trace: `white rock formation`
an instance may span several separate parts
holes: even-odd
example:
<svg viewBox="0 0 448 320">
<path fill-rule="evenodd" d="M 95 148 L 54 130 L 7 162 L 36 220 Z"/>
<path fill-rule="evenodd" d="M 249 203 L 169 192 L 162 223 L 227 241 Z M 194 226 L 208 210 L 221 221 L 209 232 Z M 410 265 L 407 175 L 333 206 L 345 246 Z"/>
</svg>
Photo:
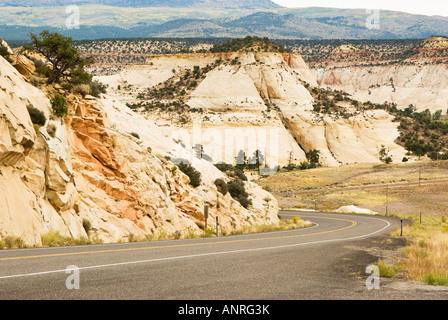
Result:
<svg viewBox="0 0 448 320">
<path fill-rule="evenodd" d="M 428 109 L 432 112 L 439 110 L 446 111 L 448 103 L 448 66 L 445 64 L 430 64 L 418 63 L 420 64 L 404 65 L 396 64 L 392 65 L 376 66 L 352 66 L 348 65 L 335 68 L 330 67 L 325 69 L 321 68 L 313 69 L 311 71 L 320 86 L 326 88 L 330 88 L 344 91 L 348 93 L 358 100 L 364 102 L 370 101 L 376 103 L 392 102 L 397 104 L 397 107 L 403 109 L 412 104 L 416 107 L 419 112 Z"/>
<path fill-rule="evenodd" d="M 356 206 L 352 205 L 348 205 L 350 206 L 345 206 L 338 208 L 340 209 L 335 210 L 336 213 L 355 214 L 363 214 L 371 215 L 375 215 L 379 214 L 375 212 L 368 209 L 360 208 Z"/>
<path fill-rule="evenodd" d="M 299 54 L 293 54 L 240 52 L 225 54 L 199 54 L 156 56 L 145 66 L 131 67 L 114 76 L 98 77 L 101 81 L 110 84 L 112 88 L 118 83 L 129 83 L 134 85 L 133 92 L 142 92 L 146 89 L 172 77 L 166 70 L 177 70 L 192 69 L 195 65 L 203 67 L 219 59 L 223 62 L 208 73 L 193 92 L 186 98 L 187 104 L 190 108 L 203 110 L 202 114 L 191 113 L 191 120 L 188 125 L 176 123 L 171 117 L 168 122 L 157 112 L 146 114 L 156 123 L 166 129 L 165 134 L 182 143 L 189 149 L 198 144 L 203 146 L 205 154 L 211 157 L 214 163 L 223 162 L 234 164 L 239 150 L 245 150 L 246 156 L 251 157 L 257 149 L 267 156 L 269 166 L 285 166 L 290 162 L 299 163 L 306 160 L 306 152 L 316 149 L 320 151 L 321 165 L 338 166 L 344 164 L 362 162 L 380 162 L 378 152 L 384 144 L 394 162 L 400 162 L 407 151 L 393 142 L 399 134 L 392 116 L 380 111 L 357 114 L 347 119 L 313 112 L 313 98 L 304 85 L 317 86 L 321 79 L 312 73 Z M 158 71 L 157 81 L 153 80 Z M 117 93 L 114 97 L 121 100 Z M 125 100 L 132 100 L 128 95 Z"/>
<path fill-rule="evenodd" d="M 229 195 L 219 196 L 214 182 L 216 178 L 230 179 L 205 160 L 195 165 L 202 173 L 203 183 L 197 188 L 190 187 L 188 176 L 177 170 L 173 163 L 164 158 L 179 146 L 152 122 L 133 112 L 122 104 L 109 99 L 85 100 L 73 95 L 66 96 L 70 107 L 68 116 L 62 120 L 52 115 L 49 99 L 53 92 L 50 87 L 47 94 L 30 85 L 22 75 L 0 56 L 0 239 L 7 236 L 21 237 L 27 245 L 41 245 L 41 235 L 51 231 L 75 238 L 96 237 L 106 242 L 125 241 L 132 236 L 142 237 L 159 232 L 170 233 L 189 230 L 200 232 L 198 224 L 203 223 L 203 208 L 206 203 L 210 205 L 210 220 L 219 215 L 221 227 L 227 231 L 250 224 L 277 222 L 278 205 L 274 197 L 250 181 L 246 184 L 254 205 L 245 209 Z M 30 105 L 42 111 L 48 119 L 43 127 L 33 126 L 27 109 Z M 91 225 L 90 231 L 85 229 L 85 220 Z M 140 139 L 135 138 L 131 133 L 139 133 Z M 188 155 L 192 152 L 185 150 Z"/>
</svg>

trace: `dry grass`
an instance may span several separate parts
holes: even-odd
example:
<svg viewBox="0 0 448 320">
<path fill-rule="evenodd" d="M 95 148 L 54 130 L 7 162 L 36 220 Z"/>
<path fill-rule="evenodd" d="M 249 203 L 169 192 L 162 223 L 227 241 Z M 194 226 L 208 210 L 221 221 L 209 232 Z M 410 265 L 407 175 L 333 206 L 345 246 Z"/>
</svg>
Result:
<svg viewBox="0 0 448 320">
<path fill-rule="evenodd" d="M 21 248 L 25 248 L 26 246 L 25 242 L 20 237 L 10 236 L 6 236 L 0 240 L 0 249 L 8 249 Z"/>
<path fill-rule="evenodd" d="M 440 180 L 448 180 L 448 161 L 435 162 L 431 161 L 386 165 L 364 164 L 349 165 L 338 168 L 320 168 L 308 170 L 287 172 L 283 171 L 269 177 L 258 180 L 259 184 L 275 195 L 279 202 L 280 207 L 287 208 L 305 208 L 314 209 L 315 202 L 318 209 L 324 211 L 332 211 L 342 206 L 353 205 L 361 207 L 385 214 L 387 205 L 389 213 L 400 215 L 418 215 L 421 210 L 425 215 L 440 216 L 448 207 L 448 182 L 432 184 L 425 184 L 429 181 Z M 418 185 L 420 175 L 422 184 Z M 407 183 L 413 183 L 413 185 L 402 185 Z"/>
<path fill-rule="evenodd" d="M 99 244 L 103 242 L 95 237 L 90 239 L 83 237 L 77 239 L 70 237 L 63 236 L 57 231 L 51 231 L 42 235 L 41 236 L 42 246 L 50 247 L 69 246 L 83 245 L 94 244 Z"/>
<path fill-rule="evenodd" d="M 406 256 L 405 266 L 406 272 L 406 276 L 410 279 L 425 282 L 434 285 L 443 285 L 448 286 L 448 225 L 445 218 L 426 217 L 421 225 L 418 221 L 411 226 L 403 228 L 403 235 L 412 239 L 411 243 L 405 248 L 404 252 Z M 391 235 L 398 235 L 400 231 L 397 231 Z"/>
<path fill-rule="evenodd" d="M 303 220 L 299 217 L 294 217 L 293 219 L 287 220 L 282 220 L 278 223 L 273 224 L 269 224 L 251 225 L 241 229 L 234 230 L 230 233 L 231 235 L 244 234 L 253 233 L 266 232 L 296 229 L 303 228 L 312 226 L 312 222 Z"/>
<path fill-rule="evenodd" d="M 403 270 L 409 279 L 420 281 L 435 285 L 448 285 L 448 218 L 448 182 L 424 183 L 436 180 L 448 180 L 448 161 L 423 161 L 422 162 L 386 165 L 362 164 L 344 166 L 339 168 L 320 168 L 303 171 L 281 172 L 267 178 L 260 179 L 259 184 L 274 194 L 283 208 L 303 208 L 314 209 L 316 204 L 318 210 L 325 211 L 333 211 L 341 206 L 353 205 L 380 213 L 385 215 L 387 206 L 388 214 L 410 219 L 415 221 L 414 225 L 404 228 L 403 235 L 410 239 L 408 246 L 404 249 L 405 261 L 400 261 L 398 265 L 389 265 L 382 261 L 377 262 L 382 276 L 393 277 L 398 270 Z M 399 236 L 400 229 L 391 235 Z M 422 212 L 422 225 L 418 220 Z M 422 184 L 418 185 L 420 176 Z M 411 182 L 414 185 L 404 185 Z"/>
</svg>

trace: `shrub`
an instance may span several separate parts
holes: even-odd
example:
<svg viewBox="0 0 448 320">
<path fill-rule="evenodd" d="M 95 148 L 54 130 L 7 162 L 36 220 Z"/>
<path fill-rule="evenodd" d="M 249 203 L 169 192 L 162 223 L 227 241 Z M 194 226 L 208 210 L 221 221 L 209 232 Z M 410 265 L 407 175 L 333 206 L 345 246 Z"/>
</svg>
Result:
<svg viewBox="0 0 448 320">
<path fill-rule="evenodd" d="M 91 224 L 90 220 L 89 220 L 85 218 L 82 221 L 82 223 L 83 227 L 87 234 L 88 234 L 92 227 Z"/>
<path fill-rule="evenodd" d="M 30 77 L 30 81 L 33 86 L 38 87 L 40 84 L 41 86 L 41 83 L 38 77 L 37 77 L 33 75 Z"/>
<path fill-rule="evenodd" d="M 76 85 L 77 84 L 87 84 L 91 83 L 92 79 L 92 75 L 91 75 L 85 71 L 81 68 L 78 68 L 72 72 L 71 75 L 71 83 Z"/>
<path fill-rule="evenodd" d="M 426 283 L 430 285 L 448 286 L 448 276 L 435 273 L 430 273 L 426 274 L 423 280 Z"/>
<path fill-rule="evenodd" d="M 315 166 L 314 166 L 307 161 L 302 161 L 299 166 L 300 171 L 301 170 L 305 170 L 315 168 Z"/>
<path fill-rule="evenodd" d="M 244 208 L 248 208 L 252 203 L 252 199 L 249 199 L 249 195 L 246 191 L 245 188 L 244 183 L 241 179 L 236 178 L 232 180 L 227 184 L 228 190 L 233 199 L 237 200 Z"/>
<path fill-rule="evenodd" d="M 11 55 L 9 53 L 7 47 L 2 46 L 1 43 L 1 39 L 0 42 L 0 56 L 4 57 L 10 64 L 12 61 L 9 56 Z"/>
<path fill-rule="evenodd" d="M 384 262 L 380 259 L 379 259 L 377 265 L 379 269 L 380 275 L 382 277 L 390 278 L 394 278 L 396 274 L 397 270 L 393 267 Z"/>
<path fill-rule="evenodd" d="M 293 220 L 294 225 L 295 224 L 299 223 L 302 219 L 299 217 L 294 217 Z"/>
<path fill-rule="evenodd" d="M 56 93 L 50 101 L 51 103 L 52 109 L 55 114 L 60 117 L 63 117 L 67 115 L 68 113 L 68 106 L 66 101 L 64 97 L 61 95 L 57 93 Z"/>
<path fill-rule="evenodd" d="M 315 149 L 314 149 L 305 154 L 307 159 L 313 167 L 315 167 L 319 164 L 320 152 L 319 150 Z"/>
<path fill-rule="evenodd" d="M 107 86 L 100 82 L 96 80 L 92 82 L 90 82 L 90 91 L 92 96 L 96 97 L 100 97 L 101 92 L 102 93 L 106 93 L 107 92 L 106 90 Z"/>
<path fill-rule="evenodd" d="M 204 232 L 202 233 L 201 237 L 205 238 L 212 237 L 216 235 L 216 233 L 215 229 L 212 228 L 208 228 L 202 231 Z"/>
<path fill-rule="evenodd" d="M 49 124 L 47 128 L 47 133 L 51 136 L 49 137 L 55 138 L 56 134 L 56 126 L 53 124 Z"/>
<path fill-rule="evenodd" d="M 66 88 L 66 89 L 70 90 L 73 89 L 73 91 L 80 94 L 84 97 L 89 94 L 90 94 L 90 89 L 89 85 L 85 84 L 80 84 L 73 86 L 70 84 L 68 84 Z"/>
<path fill-rule="evenodd" d="M 231 165 L 231 164 L 220 163 L 214 165 L 221 171 L 227 174 L 228 176 L 233 177 L 237 177 L 241 180 L 243 181 L 247 181 L 248 180 L 247 177 L 242 170 Z"/>
<path fill-rule="evenodd" d="M 201 173 L 194 168 L 194 167 L 189 164 L 185 164 L 182 162 L 179 164 L 178 165 L 179 169 L 190 178 L 190 185 L 194 187 L 198 187 L 201 183 Z"/>
<path fill-rule="evenodd" d="M 51 68 L 49 66 L 43 65 L 39 65 L 38 67 L 37 65 L 35 71 L 39 76 L 48 78 L 50 76 L 51 72 Z"/>
<path fill-rule="evenodd" d="M 221 194 L 226 195 L 228 193 L 228 189 L 227 185 L 225 181 L 221 179 L 216 179 L 215 182 L 214 182 L 217 187 L 218 190 Z"/>
<path fill-rule="evenodd" d="M 28 105 L 27 107 L 32 123 L 35 124 L 42 126 L 44 126 L 47 120 L 43 112 L 39 110 L 33 106 L 32 105 Z"/>
<path fill-rule="evenodd" d="M 25 242 L 20 237 L 10 236 L 5 236 L 4 238 L 0 240 L 0 249 L 7 248 L 25 248 L 26 246 Z"/>
<path fill-rule="evenodd" d="M 66 246 L 71 244 L 71 238 L 63 236 L 57 231 L 51 231 L 42 235 L 41 236 L 42 245 L 45 246 L 53 247 L 60 246 Z"/>
</svg>

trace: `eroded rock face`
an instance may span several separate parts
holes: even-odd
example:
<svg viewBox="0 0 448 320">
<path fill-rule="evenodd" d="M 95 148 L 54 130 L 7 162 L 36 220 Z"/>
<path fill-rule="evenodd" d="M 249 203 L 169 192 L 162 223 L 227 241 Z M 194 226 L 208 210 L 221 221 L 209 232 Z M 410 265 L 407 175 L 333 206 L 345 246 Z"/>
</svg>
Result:
<svg viewBox="0 0 448 320">
<path fill-rule="evenodd" d="M 190 186 L 188 177 L 166 158 L 176 145 L 152 122 L 134 113 L 130 113 L 127 107 L 110 99 L 88 100 L 72 95 L 66 96 L 70 109 L 69 115 L 63 120 L 52 115 L 48 96 L 52 91 L 46 94 L 27 83 L 22 75 L 5 60 L 0 58 L 0 237 L 11 236 L 20 237 L 29 245 L 40 245 L 42 235 L 50 231 L 58 231 L 61 235 L 75 238 L 96 237 L 106 242 L 125 241 L 131 236 L 143 237 L 150 234 L 192 231 L 200 233 L 199 222 L 204 222 L 203 209 L 206 202 L 210 207 L 210 220 L 219 215 L 221 227 L 229 231 L 248 224 L 278 222 L 278 208 L 276 200 L 269 194 L 253 183 L 246 183 L 254 204 L 248 211 L 228 195 L 219 195 L 214 182 L 217 178 L 230 179 L 208 162 L 195 164 L 203 175 L 203 183 L 197 189 Z M 30 104 L 45 114 L 47 120 L 44 126 L 33 126 L 27 108 Z M 91 228 L 87 231 L 83 225 L 88 220 Z M 133 137 L 132 132 L 140 133 L 140 139 Z"/>
<path fill-rule="evenodd" d="M 391 115 L 379 112 L 356 112 L 347 105 L 347 116 L 329 115 L 313 111 L 314 98 L 309 91 L 314 87 L 331 82 L 334 88 L 343 83 L 347 83 L 347 79 L 340 79 L 337 71 L 323 75 L 309 69 L 299 54 L 239 52 L 221 54 L 185 54 L 162 56 L 155 56 L 149 60 L 147 65 L 130 67 L 115 75 L 99 77 L 102 82 L 110 84 L 112 94 L 118 99 L 123 95 L 132 102 L 142 102 L 134 96 L 150 87 L 158 86 L 168 80 L 176 83 L 176 74 L 186 70 L 192 71 L 195 66 L 202 68 L 216 61 L 222 61 L 212 68 L 191 92 L 183 97 L 190 110 L 188 121 L 178 122 L 168 113 L 165 117 L 162 110 L 140 112 L 165 129 L 165 134 L 191 148 L 199 144 L 203 146 L 204 153 L 210 157 L 214 163 L 224 162 L 234 164 L 239 151 L 244 150 L 247 157 L 251 157 L 258 148 L 268 159 L 269 166 L 286 166 L 291 162 L 297 164 L 306 160 L 306 153 L 316 149 L 320 151 L 320 163 L 325 166 L 337 166 L 350 163 L 367 162 L 380 163 L 379 151 L 384 144 L 394 162 L 400 162 L 407 151 L 393 142 L 400 135 Z M 114 93 L 114 87 L 120 84 L 132 84 L 133 94 L 122 90 Z"/>
<path fill-rule="evenodd" d="M 29 79 L 36 69 L 34 63 L 29 59 L 23 55 L 18 53 L 16 54 L 12 54 L 8 57 L 12 60 L 12 64 L 19 72 L 19 73 Z"/>
<path fill-rule="evenodd" d="M 312 73 L 316 78 L 319 85 L 324 88 L 328 87 L 335 89 L 344 91 L 350 94 L 355 98 L 363 102 L 370 101 L 376 103 L 392 102 L 397 104 L 398 108 L 403 109 L 412 104 L 416 107 L 419 112 L 429 109 L 432 113 L 438 110 L 445 110 L 448 103 L 448 69 L 446 64 L 420 63 L 415 63 L 407 65 L 400 65 L 400 64 L 377 66 L 357 66 L 345 65 L 334 68 L 320 68 L 312 69 Z"/>
<path fill-rule="evenodd" d="M 46 196 L 48 192 L 61 195 L 65 195 L 70 187 L 67 181 L 61 182 L 61 180 L 68 179 L 65 172 L 70 166 L 70 159 L 56 145 L 64 144 L 63 135 L 58 136 L 57 143 L 50 143 L 51 139 L 45 129 L 49 122 L 41 128 L 34 128 L 28 112 L 27 107 L 32 106 L 42 111 L 48 119 L 50 111 L 50 104 L 44 93 L 25 82 L 23 76 L 5 60 L 0 58 L 0 74 L 0 126 L 1 130 L 0 141 L 0 191 L 0 197 L 2 197 L 0 215 L 0 232 L 1 236 L 12 235 L 20 237 L 28 244 L 39 244 L 41 235 L 49 231 L 52 227 L 64 225 L 62 216 L 58 214 L 50 199 Z M 59 228 L 62 234 L 70 234 L 69 228 Z M 64 132 L 63 128 L 58 132 Z M 58 155 L 54 151 L 58 149 Z"/>
</svg>

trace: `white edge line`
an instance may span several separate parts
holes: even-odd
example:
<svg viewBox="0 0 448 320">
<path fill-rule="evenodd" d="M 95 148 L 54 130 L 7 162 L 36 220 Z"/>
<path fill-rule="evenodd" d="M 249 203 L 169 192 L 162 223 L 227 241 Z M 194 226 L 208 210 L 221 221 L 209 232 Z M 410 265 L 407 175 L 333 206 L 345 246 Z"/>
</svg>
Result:
<svg viewBox="0 0 448 320">
<path fill-rule="evenodd" d="M 119 246 L 126 246 L 140 244 L 144 245 L 150 243 L 160 243 L 176 241 L 177 240 L 153 240 L 155 241 L 147 240 L 149 241 L 133 242 L 114 243 L 94 244 L 71 246 L 65 246 L 43 247 L 35 247 L 15 249 L 3 249 L 5 253 L 8 252 L 19 252 L 45 250 L 64 250 L 78 248 L 91 248 Z M 278 233 L 282 233 L 295 232 L 303 230 L 308 230 L 320 226 L 320 224 L 312 222 L 313 226 L 308 227 L 285 230 L 272 231 L 264 232 L 258 232 L 243 234 L 238 234 L 219 237 L 222 239 L 226 239 L 232 236 L 231 240 L 237 237 L 247 237 L 256 236 L 262 234 L 269 235 Z M 182 241 L 186 241 L 203 240 L 208 238 L 191 238 L 187 239 L 182 239 Z M 2 251 L 0 248 L 0 254 Z"/>
<path fill-rule="evenodd" d="M 270 250 L 287 248 L 315 244 L 330 242 L 344 241 L 357 239 L 371 236 L 384 230 L 388 228 L 391 224 L 387 221 L 382 219 L 369 218 L 372 219 L 378 220 L 386 222 L 386 226 L 378 230 L 368 234 L 347 238 L 332 239 L 301 243 L 277 246 L 248 249 L 245 249 L 206 253 L 200 254 L 179 256 L 163 258 L 135 261 L 117 263 L 98 265 L 83 267 L 79 267 L 78 271 L 79 270 L 97 269 L 102 268 L 120 266 L 125 265 L 149 263 L 156 262 L 174 260 L 192 258 L 216 255 L 239 253 L 255 251 Z M 32 273 L 5 276 L 1 276 L 0 280 L 5 279 L 43 275 L 57 273 L 68 273 L 71 269 L 62 269 L 60 270 L 56 270 Z"/>
</svg>

